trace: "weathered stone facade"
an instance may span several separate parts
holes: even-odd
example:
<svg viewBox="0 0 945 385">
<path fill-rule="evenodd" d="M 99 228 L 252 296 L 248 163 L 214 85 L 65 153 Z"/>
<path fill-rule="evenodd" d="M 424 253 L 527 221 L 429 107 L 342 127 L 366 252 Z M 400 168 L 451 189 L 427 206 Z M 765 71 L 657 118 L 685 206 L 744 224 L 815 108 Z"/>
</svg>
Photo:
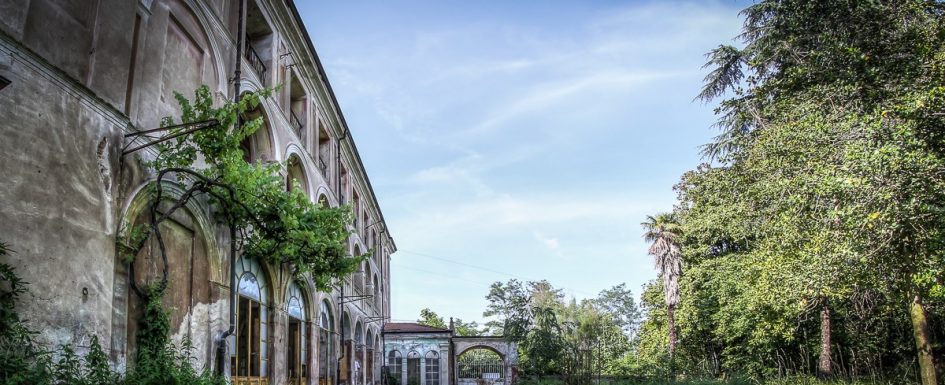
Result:
<svg viewBox="0 0 945 385">
<path fill-rule="evenodd" d="M 30 285 L 32 294 L 18 309 L 49 345 L 72 344 L 82 350 L 97 335 L 118 368 L 124 368 L 134 350 L 135 316 L 141 307 L 129 284 L 153 267 L 144 262 L 132 272 L 116 253 L 116 241 L 124 226 L 144 220 L 148 203 L 141 191 L 155 176 L 138 160 L 155 156 L 152 148 L 122 156 L 126 134 L 159 126 L 162 117 L 179 115 L 174 91 L 189 95 L 201 84 L 208 85 L 220 103 L 234 98 L 233 76 L 235 65 L 241 66 L 241 90 L 253 90 L 280 84 L 284 87 L 262 102 L 258 111 L 268 123 L 244 145 L 254 162 L 284 162 L 286 177 L 299 181 L 312 201 L 334 205 L 351 204 L 357 217 L 350 242 L 351 254 L 374 251 L 359 271 L 340 285 L 345 292 L 317 293 L 310 282 L 296 286 L 283 268 L 239 261 L 240 305 L 245 304 L 259 346 L 249 355 L 259 362 L 241 376 L 233 337 L 223 371 L 236 377 L 274 384 L 297 382 L 312 384 L 366 384 L 380 379 L 380 320 L 390 316 L 389 259 L 396 250 L 343 116 L 292 1 L 245 0 L 247 48 L 241 58 L 236 58 L 238 0 L 0 0 L 0 80 L 10 83 L 0 90 L 0 201 L 0 239 L 16 251 L 1 262 L 11 264 Z M 174 339 L 190 338 L 202 363 L 209 367 L 216 361 L 216 343 L 228 324 L 230 288 L 229 231 L 215 220 L 210 204 L 197 199 L 160 226 L 168 247 L 170 286 L 164 304 L 170 309 Z M 242 290 L 244 282 L 254 282 L 257 288 Z M 168 184 L 171 195 L 181 191 Z"/>
</svg>

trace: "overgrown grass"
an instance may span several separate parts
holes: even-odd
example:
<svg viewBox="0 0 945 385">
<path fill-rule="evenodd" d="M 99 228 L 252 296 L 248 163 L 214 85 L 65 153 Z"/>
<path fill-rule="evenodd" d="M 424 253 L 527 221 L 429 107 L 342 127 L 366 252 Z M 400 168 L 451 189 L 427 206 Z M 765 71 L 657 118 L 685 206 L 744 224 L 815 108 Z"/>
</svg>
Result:
<svg viewBox="0 0 945 385">
<path fill-rule="evenodd" d="M 638 380 L 622 379 L 602 379 L 599 383 L 595 380 L 586 385 L 898 385 L 910 382 L 899 379 L 873 380 L 859 379 L 851 380 L 847 379 L 823 380 L 806 376 L 759 380 L 755 380 L 743 378 L 727 379 L 683 379 L 679 380 L 651 379 Z M 519 385 L 565 385 L 561 379 L 544 379 L 540 381 L 532 379 L 524 379 L 519 381 Z"/>
</svg>

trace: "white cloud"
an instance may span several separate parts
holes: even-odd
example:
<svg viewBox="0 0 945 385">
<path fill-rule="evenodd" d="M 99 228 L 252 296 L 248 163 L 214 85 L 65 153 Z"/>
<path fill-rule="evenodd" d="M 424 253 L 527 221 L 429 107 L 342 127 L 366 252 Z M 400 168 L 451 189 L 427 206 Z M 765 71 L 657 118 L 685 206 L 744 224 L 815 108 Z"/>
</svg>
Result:
<svg viewBox="0 0 945 385">
<path fill-rule="evenodd" d="M 560 248 L 560 243 L 558 239 L 544 236 L 543 234 L 537 231 L 533 231 L 533 235 L 535 238 L 537 240 L 549 249 L 549 250 L 556 251 Z"/>
</svg>

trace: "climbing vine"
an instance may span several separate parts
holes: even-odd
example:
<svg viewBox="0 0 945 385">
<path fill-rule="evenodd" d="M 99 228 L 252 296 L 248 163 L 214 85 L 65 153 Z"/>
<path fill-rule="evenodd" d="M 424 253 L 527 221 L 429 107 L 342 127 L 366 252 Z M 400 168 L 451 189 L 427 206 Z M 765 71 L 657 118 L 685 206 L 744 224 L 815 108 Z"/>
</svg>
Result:
<svg viewBox="0 0 945 385">
<path fill-rule="evenodd" d="M 157 156 L 144 163 L 156 172 L 156 179 L 144 192 L 150 203 L 150 225 L 126 225 L 117 243 L 118 255 L 134 270 L 136 257 L 150 239 L 164 267 L 160 279 L 141 286 L 133 278 L 130 285 L 145 304 L 136 338 L 138 345 L 134 371 L 143 384 L 170 383 L 176 374 L 198 379 L 197 383 L 215 383 L 219 378 L 206 373 L 198 378 L 189 363 L 188 356 L 170 348 L 168 315 L 161 302 L 168 285 L 168 259 L 159 224 L 199 195 L 207 197 L 218 220 L 229 227 L 231 257 L 239 250 L 243 257 L 264 261 L 271 265 L 286 267 L 298 282 L 310 276 L 319 290 L 329 290 L 332 280 L 353 272 L 366 255 L 348 257 L 347 252 L 348 226 L 352 218 L 348 207 L 328 208 L 313 204 L 300 188 L 287 189 L 278 170 L 284 165 L 247 162 L 240 144 L 264 125 L 261 117 L 244 122 L 238 121 L 241 115 L 258 107 L 260 98 L 269 96 L 270 90 L 246 94 L 237 102 L 214 108 L 212 94 L 206 86 L 196 89 L 193 102 L 179 94 L 175 94 L 182 111 L 180 122 L 167 117 L 161 122 L 171 140 L 159 143 Z M 184 190 L 174 200 L 165 193 L 166 179 L 174 179 Z M 215 122 L 200 130 L 188 128 L 202 122 Z"/>
<path fill-rule="evenodd" d="M 261 98 L 269 96 L 270 90 L 246 94 L 237 102 L 214 107 L 212 94 L 205 85 L 195 91 L 193 102 L 176 93 L 182 112 L 179 122 L 167 117 L 161 122 L 171 139 L 157 144 L 157 156 L 143 163 L 157 175 L 143 192 L 149 203 L 149 224 L 125 223 L 116 242 L 117 259 L 134 269 L 137 257 L 147 243 L 152 242 L 151 256 L 160 258 L 162 266 L 161 278 L 141 284 L 132 278 L 131 285 L 143 305 L 136 336 L 137 348 L 133 364 L 123 376 L 113 370 L 96 337 L 92 337 L 88 353 L 81 357 L 69 344 L 52 351 L 35 341 L 35 334 L 16 313 L 15 305 L 21 295 L 28 292 L 26 285 L 8 265 L 0 264 L 0 381 L 5 384 L 166 384 L 223 385 L 225 380 L 207 369 L 195 370 L 189 340 L 177 347 L 171 342 L 169 312 L 161 303 L 168 286 L 168 258 L 159 225 L 198 196 L 205 196 L 217 220 L 229 227 L 231 257 L 238 251 L 242 256 L 287 269 L 298 282 L 310 276 L 318 290 L 330 290 L 332 281 L 354 271 L 367 255 L 347 256 L 347 243 L 352 215 L 347 207 L 329 208 L 316 205 L 298 188 L 287 189 L 279 172 L 283 165 L 246 162 L 240 144 L 264 125 L 261 117 L 238 124 L 238 117 L 257 107 Z M 165 190 L 174 181 L 184 192 L 170 197 Z M 210 121 L 206 128 L 194 130 L 188 126 Z M 6 245 L 0 242 L 0 256 L 8 253 Z"/>
<path fill-rule="evenodd" d="M 119 247 L 125 255 L 136 255 L 150 238 L 155 237 L 166 269 L 166 260 L 158 224 L 199 194 L 207 195 L 221 222 L 229 225 L 243 257 L 264 261 L 272 265 L 287 267 L 297 280 L 309 275 L 319 290 L 329 290 L 332 280 L 352 273 L 367 255 L 349 257 L 347 251 L 348 227 L 353 217 L 347 207 L 332 208 L 322 207 L 312 202 L 300 188 L 287 189 L 279 172 L 284 165 L 245 161 L 241 143 L 263 126 L 262 116 L 237 125 L 238 117 L 258 107 L 260 98 L 269 96 L 270 90 L 248 93 L 236 103 L 227 103 L 220 107 L 214 107 L 212 94 L 206 86 L 196 89 L 193 102 L 179 94 L 175 94 L 182 112 L 179 122 L 165 117 L 161 126 L 174 127 L 167 132 L 168 136 L 180 135 L 172 140 L 158 144 L 158 156 L 145 163 L 157 173 L 157 179 L 147 191 L 154 194 L 151 207 L 151 227 L 145 230 L 131 225 Z M 165 178 L 174 178 L 186 188 L 177 200 L 170 200 L 163 192 Z M 186 125 L 215 120 L 215 125 L 189 133 Z M 158 210 L 161 204 L 168 204 L 168 208 Z M 166 285 L 166 270 L 161 285 Z"/>
</svg>

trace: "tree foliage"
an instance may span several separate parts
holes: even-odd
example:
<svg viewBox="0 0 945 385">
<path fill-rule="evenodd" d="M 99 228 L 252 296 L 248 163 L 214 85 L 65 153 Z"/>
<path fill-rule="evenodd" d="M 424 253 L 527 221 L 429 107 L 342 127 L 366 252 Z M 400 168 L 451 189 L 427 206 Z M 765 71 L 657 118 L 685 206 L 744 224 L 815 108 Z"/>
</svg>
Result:
<svg viewBox="0 0 945 385">
<path fill-rule="evenodd" d="M 174 171 L 179 181 L 190 184 L 191 190 L 208 194 L 218 209 L 220 219 L 236 230 L 242 243 L 241 252 L 244 257 L 265 261 L 271 264 L 289 266 L 295 278 L 311 277 L 319 290 L 329 290 L 332 280 L 353 272 L 367 255 L 349 257 L 347 252 L 348 228 L 352 218 L 348 207 L 330 208 L 315 204 L 301 188 L 287 188 L 279 170 L 286 165 L 245 161 L 241 143 L 261 128 L 264 122 L 262 117 L 237 124 L 238 117 L 258 107 L 259 99 L 270 95 L 268 90 L 245 94 L 238 103 L 226 103 L 218 107 L 214 106 L 212 95 L 206 85 L 195 90 L 193 102 L 179 94 L 175 95 L 183 113 L 179 120 L 164 118 L 162 126 L 215 120 L 217 124 L 208 128 L 185 134 L 160 144 L 158 155 L 147 164 L 159 173 L 166 170 Z M 186 126 L 169 130 L 170 135 L 185 133 Z M 194 181 L 189 174 L 195 174 L 202 178 Z"/>
<path fill-rule="evenodd" d="M 942 361 L 943 289 L 945 226 L 945 87 L 945 6 L 936 1 L 771 1 L 759 1 L 741 12 L 745 20 L 740 47 L 722 45 L 708 54 L 709 73 L 699 98 L 707 102 L 722 98 L 717 109 L 719 135 L 703 149 L 710 162 L 684 175 L 676 188 L 679 200 L 674 210 L 682 229 L 681 246 L 687 274 L 679 281 L 680 355 L 687 373 L 723 376 L 746 374 L 758 377 L 814 374 L 825 362 L 843 376 L 900 376 L 907 381 L 936 382 L 935 360 Z M 640 333 L 649 334 L 662 327 L 663 313 L 650 311 Z M 642 341 L 656 338 L 645 334 Z"/>
<path fill-rule="evenodd" d="M 491 319 L 486 323 L 489 332 L 502 335 L 518 344 L 521 373 L 526 377 L 559 376 L 568 384 L 583 384 L 589 382 L 592 372 L 610 376 L 629 376 L 635 373 L 634 342 L 641 314 L 635 303 L 632 292 L 623 283 L 602 291 L 596 298 L 578 300 L 573 298 L 567 301 L 562 290 L 555 287 L 547 280 L 522 282 L 512 278 L 507 282 L 496 282 L 492 284 L 486 297 L 488 304 L 483 316 Z"/>
<path fill-rule="evenodd" d="M 445 329 L 448 327 L 444 321 L 444 319 L 434 312 L 428 308 L 425 308 L 420 311 L 420 319 L 416 322 L 419 324 L 437 328 Z"/>
</svg>

